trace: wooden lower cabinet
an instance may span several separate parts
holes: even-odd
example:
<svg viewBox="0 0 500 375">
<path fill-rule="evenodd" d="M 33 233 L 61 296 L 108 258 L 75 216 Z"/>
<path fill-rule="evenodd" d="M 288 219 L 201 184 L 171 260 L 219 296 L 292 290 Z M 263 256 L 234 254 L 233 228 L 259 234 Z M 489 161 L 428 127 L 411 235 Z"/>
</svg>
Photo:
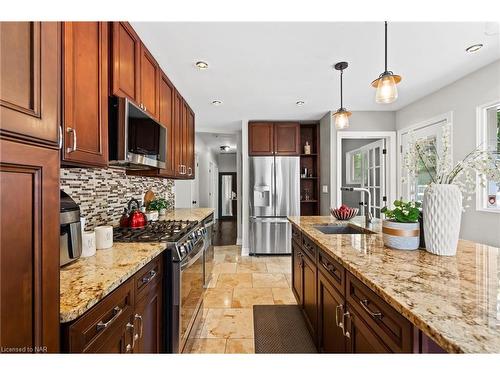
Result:
<svg viewBox="0 0 500 375">
<path fill-rule="evenodd" d="M 145 266 L 83 315 L 74 321 L 66 323 L 61 327 L 62 347 L 63 352 L 77 353 L 162 353 L 163 331 L 163 326 L 162 322 L 163 312 L 162 290 L 163 256 L 160 255 Z"/>
<path fill-rule="evenodd" d="M 342 295 L 338 292 L 328 279 L 322 272 L 318 272 L 318 348 L 320 352 L 329 353 L 342 353 L 346 352 L 346 342 L 343 329 L 340 325 L 344 308 L 344 303 Z"/>
<path fill-rule="evenodd" d="M 305 321 L 317 346 L 319 352 L 330 353 L 402 353 L 443 352 L 436 344 L 361 281 L 349 272 L 336 260 L 315 245 L 314 241 L 296 227 L 292 227 L 292 290 L 303 312 Z"/>
</svg>

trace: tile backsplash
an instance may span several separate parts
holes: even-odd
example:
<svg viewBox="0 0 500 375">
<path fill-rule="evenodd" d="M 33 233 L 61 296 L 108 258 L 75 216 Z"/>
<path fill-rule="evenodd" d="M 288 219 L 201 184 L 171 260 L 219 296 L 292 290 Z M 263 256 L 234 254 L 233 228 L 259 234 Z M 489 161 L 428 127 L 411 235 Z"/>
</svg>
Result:
<svg viewBox="0 0 500 375">
<path fill-rule="evenodd" d="M 157 197 L 166 198 L 170 209 L 174 207 L 174 181 L 160 178 L 129 176 L 122 169 L 111 169 L 61 168 L 60 175 L 60 188 L 71 196 L 80 207 L 81 216 L 86 218 L 86 231 L 103 224 L 117 225 L 127 203 L 132 197 L 138 199 L 141 204 L 146 190 L 151 189 Z"/>
</svg>

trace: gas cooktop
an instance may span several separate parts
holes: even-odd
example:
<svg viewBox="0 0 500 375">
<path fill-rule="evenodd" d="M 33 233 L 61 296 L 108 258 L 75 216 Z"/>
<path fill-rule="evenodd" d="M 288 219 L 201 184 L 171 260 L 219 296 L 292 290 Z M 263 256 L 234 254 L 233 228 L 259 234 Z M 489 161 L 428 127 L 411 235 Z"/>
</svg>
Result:
<svg viewBox="0 0 500 375">
<path fill-rule="evenodd" d="M 149 222 L 144 228 L 121 228 L 123 227 L 114 228 L 113 240 L 117 242 L 167 242 L 174 243 L 179 241 L 183 237 L 194 229 L 197 225 L 199 221 L 179 221 L 170 220 L 166 221 Z"/>
</svg>

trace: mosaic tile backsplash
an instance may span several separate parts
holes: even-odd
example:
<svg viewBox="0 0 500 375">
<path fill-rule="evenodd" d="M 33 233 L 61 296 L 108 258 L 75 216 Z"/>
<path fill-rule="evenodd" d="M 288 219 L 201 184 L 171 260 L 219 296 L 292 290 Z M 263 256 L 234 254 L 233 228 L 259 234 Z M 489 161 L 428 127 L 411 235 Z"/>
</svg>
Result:
<svg viewBox="0 0 500 375">
<path fill-rule="evenodd" d="M 132 197 L 138 199 L 141 204 L 147 189 L 151 189 L 157 197 L 166 199 L 170 209 L 174 209 L 174 180 L 158 178 L 130 176 L 126 175 L 124 170 L 116 169 L 61 168 L 60 175 L 60 188 L 71 196 L 80 207 L 81 215 L 86 218 L 85 230 L 91 230 L 96 226 L 105 224 L 118 225 L 124 208 Z"/>
</svg>

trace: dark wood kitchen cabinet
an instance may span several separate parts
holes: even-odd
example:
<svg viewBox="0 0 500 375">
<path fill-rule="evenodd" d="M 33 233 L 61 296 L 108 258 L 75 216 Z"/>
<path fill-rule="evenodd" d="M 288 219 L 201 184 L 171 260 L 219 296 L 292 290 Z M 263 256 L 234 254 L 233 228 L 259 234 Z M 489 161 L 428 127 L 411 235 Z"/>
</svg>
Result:
<svg viewBox="0 0 500 375">
<path fill-rule="evenodd" d="M 249 156 L 270 156 L 274 155 L 283 156 L 298 156 L 300 153 L 300 124 L 288 122 L 249 122 L 248 128 L 249 152 Z"/>
<path fill-rule="evenodd" d="M 187 176 L 190 180 L 195 178 L 195 131 L 195 117 L 194 113 L 188 105 L 189 104 L 185 103 L 186 109 L 186 116 L 187 116 L 185 125 L 187 129 L 187 135 L 185 143 L 186 145 L 186 160 Z"/>
<path fill-rule="evenodd" d="M 150 114 L 154 118 L 158 119 L 159 109 L 159 90 L 160 70 L 159 66 L 151 54 L 143 44 L 141 44 L 140 75 L 140 88 L 141 86 L 140 104 L 144 110 Z"/>
<path fill-rule="evenodd" d="M 128 22 L 111 22 L 112 36 L 112 46 L 111 71 L 112 75 L 111 90 L 113 94 L 122 97 L 126 97 L 140 105 L 140 74 L 141 52 L 141 42 L 138 36 Z"/>
<path fill-rule="evenodd" d="M 63 144 L 62 159 L 64 164 L 103 167 L 108 166 L 108 22 L 64 22 L 62 31 L 63 59 Z"/>
<path fill-rule="evenodd" d="M 313 240 L 296 227 L 292 225 L 292 290 L 302 310 L 305 321 L 320 352 L 331 353 L 408 353 L 417 352 L 426 345 L 434 352 L 438 352 L 437 345 L 419 331 L 406 319 L 372 290 L 344 268 L 340 263 L 332 258 L 314 244 Z M 415 344 L 420 340 L 428 340 L 422 344 Z"/>
<path fill-rule="evenodd" d="M 173 177 L 175 174 L 174 157 L 175 137 L 173 121 L 173 102 L 175 89 L 168 79 L 166 75 L 162 74 L 160 80 L 159 99 L 160 97 L 159 114 L 160 123 L 167 128 L 167 154 L 166 169 L 160 170 L 160 174 L 169 177 Z"/>
<path fill-rule="evenodd" d="M 161 254 L 147 264 L 111 293 L 76 320 L 63 324 L 61 328 L 62 346 L 63 352 L 78 353 L 162 353 L 164 336 L 163 323 L 163 255 Z"/>
<path fill-rule="evenodd" d="M 45 351 L 54 353 L 59 351 L 59 150 L 0 139 L 0 270 L 0 344 L 3 352 L 19 350 L 25 352 Z"/>
<path fill-rule="evenodd" d="M 0 22 L 0 132 L 2 136 L 27 142 L 57 147 L 59 143 L 60 99 L 60 24 L 55 22 Z"/>
</svg>

